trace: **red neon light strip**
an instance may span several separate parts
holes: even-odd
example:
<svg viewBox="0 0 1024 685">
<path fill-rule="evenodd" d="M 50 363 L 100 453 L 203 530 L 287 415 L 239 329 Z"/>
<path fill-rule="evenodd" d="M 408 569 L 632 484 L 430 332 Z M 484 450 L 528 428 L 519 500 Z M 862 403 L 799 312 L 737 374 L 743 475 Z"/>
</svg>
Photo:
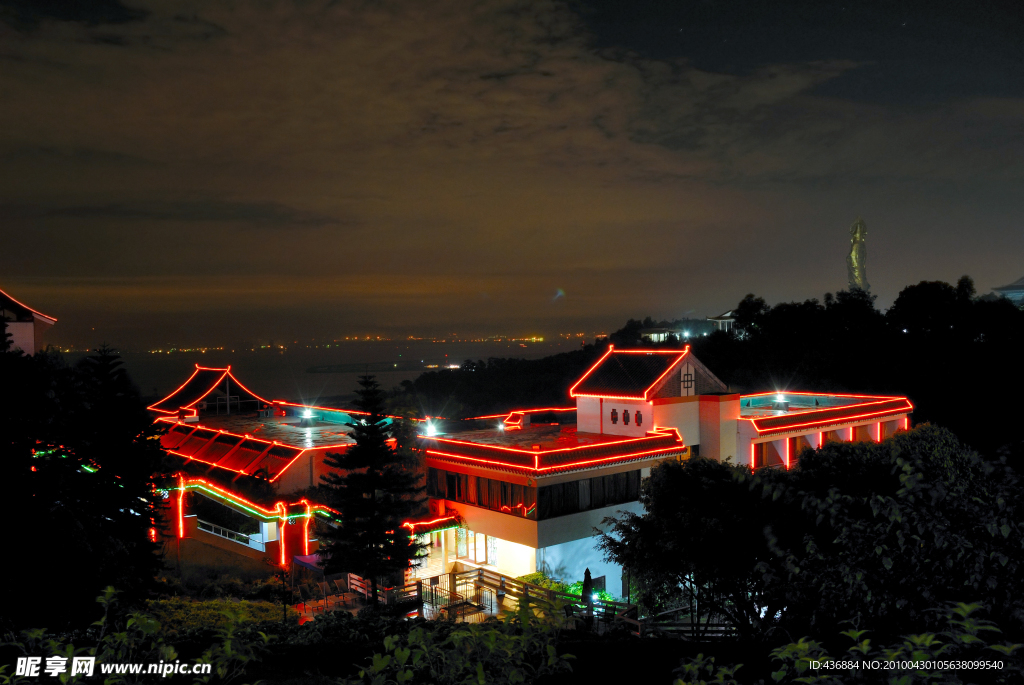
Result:
<svg viewBox="0 0 1024 685">
<path fill-rule="evenodd" d="M 651 390 L 659 384 L 663 378 L 671 372 L 688 354 L 690 349 L 688 344 L 684 349 L 683 353 L 676 360 L 672 362 L 666 370 L 644 391 L 643 398 L 646 401 Z"/>
<path fill-rule="evenodd" d="M 515 454 L 546 455 L 602 447 L 620 445 L 628 443 L 642 441 L 657 437 L 663 437 L 663 435 L 653 435 L 649 433 L 643 437 L 628 438 L 572 447 L 537 451 L 491 445 L 446 438 L 424 438 L 440 442 L 478 447 L 489 450 L 502 451 Z"/>
<path fill-rule="evenodd" d="M 184 538 L 184 525 L 183 502 L 185 491 L 184 477 L 179 475 L 178 515 L 178 535 L 179 539 Z"/>
<path fill-rule="evenodd" d="M 308 450 L 302 450 L 285 465 L 274 477 L 268 481 L 272 483 L 278 480 L 288 469 L 293 464 Z"/>
<path fill-rule="evenodd" d="M 280 564 L 282 568 L 286 568 L 286 543 L 285 539 L 286 535 L 287 515 L 285 504 L 282 502 L 278 502 L 275 507 L 280 510 L 281 514 L 279 528 L 279 538 L 280 560 Z"/>
<path fill-rule="evenodd" d="M 617 350 L 616 354 L 678 355 L 677 359 L 671 363 L 667 369 L 645 390 L 642 396 L 624 396 L 600 394 L 575 393 L 576 388 L 600 366 L 614 351 L 614 346 L 609 344 L 609 349 L 569 390 L 570 397 L 595 397 L 609 399 L 634 399 L 646 401 L 648 393 L 689 353 L 690 345 L 686 346 L 682 352 L 675 350 Z"/>
<path fill-rule="evenodd" d="M 56 318 L 42 313 L 28 306 L 14 298 L 5 292 L 0 289 L 0 294 L 5 296 L 17 304 L 33 313 L 34 314 L 46 319 L 50 320 L 52 323 L 56 323 L 57 319 Z"/>
<path fill-rule="evenodd" d="M 192 379 L 197 376 L 201 368 L 196 364 L 196 368 L 190 377 L 176 389 L 169 394 L 164 398 L 150 406 L 147 409 L 168 414 L 177 414 L 180 408 L 179 409 L 171 410 L 160 409 L 155 405 L 158 405 L 172 397 L 190 383 Z M 214 388 L 223 378 L 223 374 L 220 379 L 214 384 Z M 203 369 L 206 370 L 221 370 L 219 369 Z"/>
<path fill-rule="evenodd" d="M 423 526 L 428 527 L 434 524 L 449 520 L 455 522 L 458 518 L 454 516 L 447 516 L 445 517 L 441 517 L 430 521 L 422 522 L 407 522 L 400 524 L 404 527 L 408 527 L 412 532 L 417 526 Z"/>
<path fill-rule="evenodd" d="M 258 400 L 264 403 L 269 404 L 270 402 L 266 399 L 258 395 L 249 389 L 237 379 L 234 375 L 230 373 L 230 365 L 227 368 L 228 375 L 230 375 L 233 381 L 244 390 Z"/>
<path fill-rule="evenodd" d="M 532 467 L 506 463 L 431 450 L 427 450 L 427 454 L 437 456 L 477 462 L 487 464 L 491 464 L 506 468 L 514 468 L 542 472 L 563 469 L 578 468 L 586 465 L 611 461 L 629 461 L 645 456 L 656 454 L 665 454 L 678 451 L 686 445 L 672 446 L 621 455 L 617 455 L 542 467 Z"/>
<path fill-rule="evenodd" d="M 261 402 L 268 403 L 270 402 L 250 390 L 235 377 L 230 372 L 231 367 L 222 368 L 216 367 L 203 367 L 196 363 L 196 368 L 192 375 L 180 386 L 164 398 L 146 409 L 168 414 L 177 414 L 180 410 L 185 409 L 192 412 L 191 416 L 196 416 L 197 412 L 193 407 L 210 394 L 228 375 L 243 390 Z M 217 371 L 222 372 L 219 378 L 210 386 L 209 390 L 195 400 L 174 410 L 161 409 L 156 407 L 172 397 L 189 383 L 201 371 Z"/>
<path fill-rule="evenodd" d="M 306 514 L 303 526 L 303 541 L 304 555 L 309 556 L 309 528 L 312 516 L 312 508 L 308 500 L 302 498 L 301 502 L 305 504 L 306 508 Z"/>
<path fill-rule="evenodd" d="M 569 392 L 570 397 L 576 397 L 575 389 L 588 377 L 611 355 L 614 350 L 614 345 L 610 344 L 605 354 L 589 369 L 585 373 L 570 389 Z"/>
<path fill-rule="evenodd" d="M 268 509 L 249 500 L 231 491 L 225 489 L 204 479 L 198 478 L 189 479 L 186 481 L 182 478 L 185 487 L 202 487 L 211 490 L 225 498 L 233 500 L 261 513 L 267 518 L 272 520 L 278 512 L 278 504 L 284 505 L 284 502 L 278 502 L 273 510 Z"/>
<path fill-rule="evenodd" d="M 797 417 L 807 416 L 828 412 L 866 407 L 882 404 L 896 400 L 903 400 L 907 406 L 903 408 L 907 410 L 913 410 L 913 405 L 905 398 L 897 397 L 895 398 L 883 398 L 870 402 L 864 402 L 836 407 L 820 407 L 804 411 L 795 412 L 790 416 Z M 757 429 L 757 422 L 761 421 L 776 420 L 782 418 L 789 418 L 790 415 L 775 415 L 771 416 L 751 417 L 740 417 L 740 420 L 751 421 Z M 842 419 L 855 417 L 838 417 Z M 772 430 L 771 427 L 765 430 Z"/>
<path fill-rule="evenodd" d="M 750 419 L 759 434 L 766 433 L 785 432 L 789 432 L 796 429 L 808 427 L 851 423 L 864 418 L 886 415 L 907 413 L 913 407 L 905 407 L 867 413 L 846 417 L 839 417 L 828 419 L 821 419 L 814 421 L 796 424 L 786 424 L 762 429 L 757 426 L 756 419 Z"/>
</svg>

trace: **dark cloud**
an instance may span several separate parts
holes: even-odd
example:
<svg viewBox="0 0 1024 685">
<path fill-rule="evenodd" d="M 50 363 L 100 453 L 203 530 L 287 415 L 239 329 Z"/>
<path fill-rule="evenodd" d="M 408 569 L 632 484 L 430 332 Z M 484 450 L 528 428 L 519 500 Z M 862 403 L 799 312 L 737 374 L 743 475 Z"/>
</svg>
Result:
<svg viewBox="0 0 1024 685">
<path fill-rule="evenodd" d="M 256 301 L 266 314 L 252 328 L 278 335 L 374 330 L 534 330 L 649 314 L 670 318 L 692 310 L 717 314 L 751 291 L 772 299 L 808 297 L 844 286 L 848 225 L 862 214 L 870 227 L 870 280 L 884 304 L 906 283 L 973 273 L 980 282 L 1009 282 L 1020 276 L 1024 105 L 999 57 L 1014 54 L 997 32 L 991 50 L 964 36 L 947 45 L 971 51 L 971 69 L 993 68 L 992 85 L 962 90 L 929 75 L 917 96 L 899 100 L 850 90 L 842 81 L 877 68 L 908 75 L 933 53 L 914 60 L 914 47 L 859 46 L 830 17 L 835 5 L 743 2 L 576 4 L 539 0 L 230 3 L 155 0 L 130 4 L 146 16 L 118 24 L 43 20 L 33 32 L 7 35 L 0 74 L 0 196 L 7 263 L 4 288 L 59 316 L 66 307 L 97 317 L 150 312 L 141 340 L 160 327 L 157 312 L 201 320 L 195 329 L 239 336 Z M 897 37 L 889 9 L 846 26 Z M 558 288 L 569 294 L 549 307 Z"/>
<path fill-rule="evenodd" d="M 147 11 L 129 7 L 119 0 L 0 0 L 0 20 L 19 31 L 31 31 L 37 29 L 43 21 L 71 22 L 93 27 L 102 25 L 119 24 L 142 21 L 148 15 Z"/>
</svg>

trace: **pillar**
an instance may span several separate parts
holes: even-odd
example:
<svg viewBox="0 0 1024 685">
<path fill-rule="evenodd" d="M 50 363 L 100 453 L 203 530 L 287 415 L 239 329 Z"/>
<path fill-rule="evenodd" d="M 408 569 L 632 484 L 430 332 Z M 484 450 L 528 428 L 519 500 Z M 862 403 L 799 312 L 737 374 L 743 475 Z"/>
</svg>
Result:
<svg viewBox="0 0 1024 685">
<path fill-rule="evenodd" d="M 882 422 L 876 422 L 867 426 L 869 436 L 873 442 L 877 443 L 883 441 L 883 431 Z"/>
</svg>

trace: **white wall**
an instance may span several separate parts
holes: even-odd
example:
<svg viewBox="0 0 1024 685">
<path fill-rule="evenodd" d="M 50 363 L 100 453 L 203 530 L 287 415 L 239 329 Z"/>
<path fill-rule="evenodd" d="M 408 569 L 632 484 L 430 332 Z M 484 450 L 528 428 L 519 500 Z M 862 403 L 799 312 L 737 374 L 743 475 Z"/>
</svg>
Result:
<svg viewBox="0 0 1024 685">
<path fill-rule="evenodd" d="M 515 577 L 521 576 L 536 572 L 537 549 L 498 538 L 497 543 L 497 550 L 498 560 L 497 568 L 499 572 Z"/>
<path fill-rule="evenodd" d="M 577 432 L 600 433 L 600 411 L 601 399 L 590 397 L 576 397 L 577 409 Z"/>
<path fill-rule="evenodd" d="M 603 433 L 607 434 L 637 437 L 644 437 L 648 431 L 653 430 L 654 422 L 654 417 L 651 405 L 642 400 L 604 399 L 603 404 Z M 637 410 L 643 414 L 641 426 L 637 426 L 634 418 Z M 611 420 L 611 410 L 617 411 L 618 419 L 614 425 Z M 623 415 L 626 410 L 630 415 L 630 421 L 628 425 L 623 422 Z"/>
<path fill-rule="evenodd" d="M 587 539 L 593 534 L 593 529 L 602 527 L 601 522 L 605 517 L 617 516 L 620 511 L 628 511 L 634 513 L 643 513 L 643 506 L 637 501 L 612 505 L 588 511 L 565 515 L 536 522 L 537 530 L 537 547 L 540 548 L 563 544 L 574 540 Z"/>
<path fill-rule="evenodd" d="M 538 549 L 536 553 L 536 568 L 549 576 L 570 584 L 574 582 L 583 580 L 585 570 L 589 568 L 593 578 L 606 576 L 606 591 L 617 597 L 623 597 L 622 579 L 622 567 L 604 560 L 603 553 L 595 546 L 598 538 L 595 536 Z"/>
<path fill-rule="evenodd" d="M 654 422 L 658 427 L 678 429 L 685 445 L 695 445 L 701 443 L 699 413 L 699 402 L 697 396 L 675 398 L 655 399 L 653 407 Z"/>
</svg>

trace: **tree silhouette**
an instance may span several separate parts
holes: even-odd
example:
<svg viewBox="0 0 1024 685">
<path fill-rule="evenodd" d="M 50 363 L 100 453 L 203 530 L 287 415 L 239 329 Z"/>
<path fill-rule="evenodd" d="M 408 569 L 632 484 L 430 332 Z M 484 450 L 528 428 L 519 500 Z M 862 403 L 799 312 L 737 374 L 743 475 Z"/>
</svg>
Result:
<svg viewBox="0 0 1024 685">
<path fill-rule="evenodd" d="M 7 529 L 8 555 L 18 563 L 7 571 L 22 574 L 18 582 L 61 591 L 36 593 L 31 603 L 7 603 L 3 610 L 8 625 L 23 626 L 45 615 L 48 627 L 56 629 L 78 626 L 92 616 L 95 596 L 109 584 L 120 589 L 122 602 L 129 604 L 146 596 L 161 565 L 158 545 L 150 541 L 150 529 L 156 524 L 158 496 L 152 479 L 161 461 L 161 452 L 153 434 L 152 422 L 114 351 L 103 348 L 74 367 L 68 367 L 59 355 L 42 353 L 31 356 L 0 353 L 0 452 L 4 457 L 5 483 L 10 510 L 18 512 L 19 522 Z"/>
<path fill-rule="evenodd" d="M 7 320 L 0 314 L 0 353 L 9 352 L 11 349 L 12 341 L 12 337 L 8 330 Z"/>
<path fill-rule="evenodd" d="M 368 414 L 355 420 L 352 436 L 356 443 L 345 453 L 329 454 L 325 464 L 339 471 L 322 477 L 329 505 L 340 513 L 340 525 L 326 528 L 319 552 L 321 563 L 327 573 L 354 572 L 370 581 L 371 587 L 371 603 L 378 602 L 378 582 L 405 571 L 425 547 L 410 536 L 402 522 L 421 512 L 423 505 L 421 475 L 409 453 L 407 436 L 401 442 L 392 437 L 392 432 L 405 436 L 403 431 L 389 429 L 384 407 L 386 396 L 371 374 L 359 378 L 356 408 Z"/>
</svg>

